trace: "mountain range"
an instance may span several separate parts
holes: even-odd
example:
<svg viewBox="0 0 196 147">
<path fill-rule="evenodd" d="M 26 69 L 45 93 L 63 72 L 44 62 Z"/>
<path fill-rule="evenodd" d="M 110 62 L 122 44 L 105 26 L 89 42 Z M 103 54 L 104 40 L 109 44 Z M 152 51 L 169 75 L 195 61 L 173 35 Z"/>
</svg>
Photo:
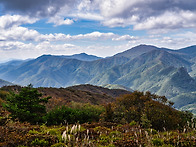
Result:
<svg viewBox="0 0 196 147">
<path fill-rule="evenodd" d="M 65 87 L 80 84 L 107 85 L 121 85 L 128 88 L 127 89 L 143 91 L 150 91 L 159 95 L 164 95 L 175 102 L 175 107 L 179 108 L 196 103 L 196 46 L 192 46 L 185 48 L 175 50 L 148 45 L 139 45 L 128 50 L 117 54 L 111 57 L 103 58 L 85 54 L 85 53 L 68 56 L 62 56 L 44 55 L 37 58 L 25 61 L 0 64 L 0 78 L 15 84 L 24 85 L 31 83 L 36 87 Z"/>
<path fill-rule="evenodd" d="M 6 86 L 10 86 L 13 85 L 13 84 L 7 81 L 0 79 L 0 87 Z"/>
</svg>

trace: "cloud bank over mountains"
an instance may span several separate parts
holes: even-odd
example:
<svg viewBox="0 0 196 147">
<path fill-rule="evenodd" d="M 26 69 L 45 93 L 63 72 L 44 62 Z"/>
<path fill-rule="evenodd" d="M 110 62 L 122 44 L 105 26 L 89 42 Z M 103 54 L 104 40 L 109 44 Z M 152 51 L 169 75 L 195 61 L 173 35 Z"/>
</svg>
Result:
<svg viewBox="0 0 196 147">
<path fill-rule="evenodd" d="M 57 50 L 64 50 L 64 54 L 70 46 L 75 47 L 75 50 L 82 50 L 92 54 L 96 54 L 99 56 L 103 56 L 99 50 L 94 47 L 110 50 L 106 56 L 114 54 L 118 52 L 142 43 L 144 43 L 173 48 L 177 48 L 195 44 L 196 40 L 192 37 L 196 35 L 195 29 L 196 27 L 196 1 L 194 0 L 144 0 L 73 0 L 5 0 L 0 0 L 0 49 L 1 53 L 7 55 L 4 51 L 21 49 L 25 52 L 32 46 L 35 48 L 44 44 L 49 44 L 50 47 L 60 48 Z M 75 24 L 79 24 L 83 21 L 93 21 L 96 25 L 93 30 L 82 33 L 68 34 L 63 31 L 61 32 L 50 32 L 50 31 L 43 33 L 36 29 L 36 27 L 27 27 L 44 21 L 45 25 L 46 24 L 56 28 L 63 26 L 71 26 Z M 112 28 L 115 30 L 123 28 L 127 28 L 127 34 L 115 33 Z M 101 27 L 101 30 L 100 30 L 95 27 Z M 44 52 L 43 50 L 38 52 L 40 53 Z M 71 54 L 76 52 L 70 52 Z"/>
</svg>

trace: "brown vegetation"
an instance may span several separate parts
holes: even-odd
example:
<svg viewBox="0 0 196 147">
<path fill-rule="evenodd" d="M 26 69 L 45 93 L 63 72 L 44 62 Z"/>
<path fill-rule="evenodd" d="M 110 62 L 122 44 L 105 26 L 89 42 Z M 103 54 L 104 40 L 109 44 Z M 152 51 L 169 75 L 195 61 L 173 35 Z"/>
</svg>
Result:
<svg viewBox="0 0 196 147">
<path fill-rule="evenodd" d="M 9 94 L 5 91 L 13 90 L 20 93 L 22 87 L 4 87 L 4 90 L 0 90 L 0 146 L 6 147 L 19 146 L 23 147 L 32 146 L 45 147 L 43 146 L 62 147 L 68 146 L 71 147 L 90 146 L 109 147 L 131 147 L 148 146 L 146 147 L 157 146 L 166 146 L 171 147 L 175 146 L 188 147 L 192 147 L 196 146 L 196 122 L 192 117 L 191 113 L 180 112 L 171 107 L 173 105 L 164 97 L 155 95 L 148 92 L 145 93 L 136 91 L 130 94 L 120 96 L 116 99 L 107 93 L 103 93 L 103 89 L 87 85 L 86 89 L 84 91 L 74 88 L 75 89 L 69 88 L 38 88 L 39 92 L 43 93 L 43 98 L 49 95 L 53 97 L 47 105 L 49 111 L 44 118 L 46 120 L 44 124 L 35 125 L 25 122 L 22 123 L 7 116 L 9 114 L 1 105 L 1 103 L 6 102 L 6 95 Z M 111 102 L 105 105 L 105 110 L 103 105 L 92 105 L 95 104 L 102 104 L 107 102 Z M 78 120 L 84 120 L 81 125 Z M 70 105 L 68 106 L 59 107 L 66 104 Z M 57 106 L 59 108 L 51 109 Z"/>
<path fill-rule="evenodd" d="M 116 98 L 117 97 L 124 94 L 130 94 L 131 92 L 123 90 L 117 89 L 110 90 L 110 89 L 105 88 L 97 86 L 89 85 L 77 85 L 79 86 L 75 86 L 66 88 L 41 88 L 43 87 L 38 88 L 38 91 L 43 94 L 44 97 L 50 96 L 52 97 L 49 101 L 46 106 L 48 111 L 58 106 L 63 106 L 73 101 L 76 102 L 84 103 L 97 104 L 105 104 L 111 102 L 113 102 Z M 23 87 L 17 86 L 7 86 L 2 88 L 0 88 L 6 91 L 13 91 L 17 92 L 21 91 L 21 88 Z"/>
</svg>

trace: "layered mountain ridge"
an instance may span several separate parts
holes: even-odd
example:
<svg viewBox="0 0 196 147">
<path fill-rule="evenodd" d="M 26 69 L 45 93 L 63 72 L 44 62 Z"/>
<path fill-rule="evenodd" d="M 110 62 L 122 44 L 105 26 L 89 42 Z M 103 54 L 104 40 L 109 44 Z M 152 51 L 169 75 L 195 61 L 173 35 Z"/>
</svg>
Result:
<svg viewBox="0 0 196 147">
<path fill-rule="evenodd" d="M 25 85 L 31 83 L 36 87 L 65 87 L 80 84 L 107 85 L 107 84 L 114 85 L 121 85 L 133 90 L 148 91 L 161 95 L 165 95 L 167 98 L 175 100 L 184 95 L 192 93 L 196 92 L 196 46 L 193 46 L 177 50 L 174 50 L 147 45 L 139 45 L 126 51 L 107 58 L 101 58 L 85 54 L 84 53 L 71 56 L 62 56 L 44 55 L 37 58 L 19 64 L 5 65 L 0 65 L 0 78 L 16 84 Z M 185 103 L 189 104 L 191 103 L 187 102 Z M 194 99 L 196 99 L 193 94 Z"/>
<path fill-rule="evenodd" d="M 0 87 L 13 85 L 13 84 L 7 81 L 0 79 Z"/>
</svg>

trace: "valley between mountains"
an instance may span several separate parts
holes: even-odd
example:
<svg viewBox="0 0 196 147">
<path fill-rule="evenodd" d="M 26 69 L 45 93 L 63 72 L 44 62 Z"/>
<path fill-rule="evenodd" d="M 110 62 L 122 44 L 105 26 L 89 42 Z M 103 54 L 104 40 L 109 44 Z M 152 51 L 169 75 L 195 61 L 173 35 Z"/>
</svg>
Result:
<svg viewBox="0 0 196 147">
<path fill-rule="evenodd" d="M 135 90 L 152 92 L 162 96 L 166 96 L 169 100 L 174 102 L 177 109 L 189 110 L 195 114 L 196 112 L 196 46 L 191 46 L 183 49 L 175 50 L 147 45 L 139 45 L 121 53 L 119 53 L 111 57 L 104 58 L 88 55 L 84 53 L 71 56 L 62 56 L 44 55 L 34 59 L 14 61 L 15 60 L 9 62 L 0 64 L 0 77 L 4 83 L 0 86 L 9 85 L 12 83 L 20 85 L 27 85 L 30 83 L 34 85 L 34 87 L 65 87 L 82 84 L 88 84 L 100 86 L 105 86 L 108 88 L 113 88 L 112 85 L 116 85 L 113 87 L 123 87 L 127 90 L 131 91 Z"/>
</svg>

